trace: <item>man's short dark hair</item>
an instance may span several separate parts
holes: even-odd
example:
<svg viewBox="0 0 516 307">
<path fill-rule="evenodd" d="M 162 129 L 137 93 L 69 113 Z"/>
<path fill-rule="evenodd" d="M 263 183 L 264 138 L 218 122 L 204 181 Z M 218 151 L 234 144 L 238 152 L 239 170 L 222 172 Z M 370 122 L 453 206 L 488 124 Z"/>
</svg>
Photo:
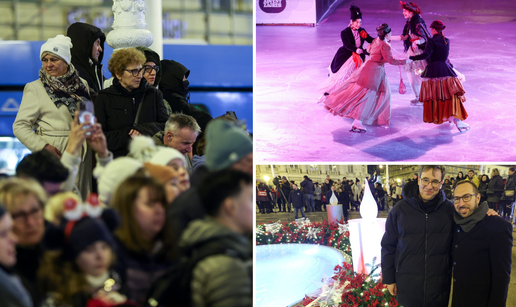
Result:
<svg viewBox="0 0 516 307">
<path fill-rule="evenodd" d="M 457 183 L 456 182 L 455 189 L 460 185 L 465 184 L 470 184 L 473 188 L 474 193 L 477 194 L 479 193 L 477 186 L 471 181 L 469 180 L 462 180 Z"/>
<path fill-rule="evenodd" d="M 475 174 L 474 170 L 469 170 L 469 172 L 471 172 Z"/>
<path fill-rule="evenodd" d="M 217 216 L 221 206 L 223 204 L 224 200 L 230 197 L 234 197 L 240 194 L 244 186 L 252 183 L 252 176 L 246 173 L 237 170 L 227 169 L 222 170 L 210 173 L 205 177 L 200 185 L 203 189 L 199 189 L 199 192 L 202 203 L 208 215 L 213 216 Z"/>
<path fill-rule="evenodd" d="M 34 178 L 42 184 L 45 182 L 60 183 L 64 182 L 68 178 L 69 172 L 67 168 L 62 164 L 58 157 L 51 153 L 50 151 L 44 149 L 25 156 L 20 162 L 16 168 L 16 177 L 27 177 Z"/>
<path fill-rule="evenodd" d="M 431 169 L 432 170 L 432 174 L 434 174 L 436 170 L 440 170 L 442 174 L 440 181 L 441 183 L 445 177 L 445 166 L 443 165 L 422 165 L 419 167 L 419 171 L 418 178 L 421 178 L 423 172 L 424 172 Z"/>
</svg>

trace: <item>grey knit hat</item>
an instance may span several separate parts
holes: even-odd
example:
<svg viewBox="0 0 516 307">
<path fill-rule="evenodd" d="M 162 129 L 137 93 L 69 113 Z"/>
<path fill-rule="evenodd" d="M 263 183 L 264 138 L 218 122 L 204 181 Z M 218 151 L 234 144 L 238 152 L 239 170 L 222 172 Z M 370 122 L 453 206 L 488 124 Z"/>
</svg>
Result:
<svg viewBox="0 0 516 307">
<path fill-rule="evenodd" d="M 253 151 L 253 146 L 252 141 L 243 129 L 232 122 L 222 119 L 213 119 L 208 125 L 206 131 L 206 143 L 207 143 L 205 151 L 206 165 L 210 171 L 214 171 L 228 168 L 241 159 Z"/>
</svg>

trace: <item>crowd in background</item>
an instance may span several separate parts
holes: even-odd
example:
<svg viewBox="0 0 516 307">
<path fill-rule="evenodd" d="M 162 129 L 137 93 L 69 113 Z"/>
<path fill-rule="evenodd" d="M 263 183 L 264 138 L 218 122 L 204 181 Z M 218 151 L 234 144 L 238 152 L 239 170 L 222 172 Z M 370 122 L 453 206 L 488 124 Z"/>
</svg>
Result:
<svg viewBox="0 0 516 307">
<path fill-rule="evenodd" d="M 1 305 L 9 307 L 160 306 L 252 306 L 252 253 L 251 236 L 253 228 L 253 145 L 244 125 L 232 112 L 218 118 L 191 106 L 188 100 L 188 69 L 173 60 L 162 60 L 149 48 L 126 48 L 115 51 L 107 64 L 113 79 L 104 79 L 101 66 L 105 36 L 97 27 L 76 22 L 68 30 L 67 36 L 58 35 L 42 45 L 40 52 L 42 67 L 37 80 L 26 85 L 20 109 L 13 126 L 14 133 L 31 152 L 16 166 L 16 175 L 10 178 L 4 176 L 0 181 L 0 289 Z"/>
</svg>

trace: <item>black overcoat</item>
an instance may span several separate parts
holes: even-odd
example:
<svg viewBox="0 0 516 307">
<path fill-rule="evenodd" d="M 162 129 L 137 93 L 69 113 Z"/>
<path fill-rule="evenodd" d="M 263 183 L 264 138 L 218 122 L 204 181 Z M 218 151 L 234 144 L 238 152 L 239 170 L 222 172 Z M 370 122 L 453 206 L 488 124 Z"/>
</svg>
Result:
<svg viewBox="0 0 516 307">
<path fill-rule="evenodd" d="M 355 38 L 350 27 L 348 27 L 341 32 L 341 38 L 343 45 L 337 51 L 332 61 L 331 66 L 332 73 L 336 73 L 345 62 L 352 56 L 353 52 L 356 52 L 357 48 L 362 48 L 364 41 L 371 43 L 374 39 L 362 28 L 358 28 L 358 34 L 362 33 L 362 31 L 366 33 L 366 38 L 363 38 L 361 34 L 360 39 L 361 41 L 360 46 L 356 46 Z M 365 61 L 366 50 L 362 50 L 364 51 L 360 56 L 362 59 L 362 61 Z"/>
<path fill-rule="evenodd" d="M 497 216 L 487 216 L 478 222 L 472 230 L 465 232 L 456 224 L 453 241 L 453 300 L 452 307 L 499 307 L 506 306 L 507 294 L 511 270 L 512 245 L 512 227 L 510 223 Z"/>
</svg>

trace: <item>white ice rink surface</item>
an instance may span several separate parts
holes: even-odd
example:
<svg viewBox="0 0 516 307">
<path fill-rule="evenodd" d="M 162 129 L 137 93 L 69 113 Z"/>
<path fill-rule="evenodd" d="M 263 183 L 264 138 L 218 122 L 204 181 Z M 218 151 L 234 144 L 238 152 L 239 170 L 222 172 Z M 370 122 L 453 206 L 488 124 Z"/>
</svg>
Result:
<svg viewBox="0 0 516 307">
<path fill-rule="evenodd" d="M 256 246 L 256 295 L 255 306 L 260 307 L 278 307 L 289 306 L 303 299 L 304 295 L 315 291 L 320 288 L 322 279 L 330 277 L 334 275 L 334 267 L 342 263 L 344 259 L 340 252 L 332 248 L 324 246 L 309 244 L 274 244 L 270 245 Z"/>
</svg>

